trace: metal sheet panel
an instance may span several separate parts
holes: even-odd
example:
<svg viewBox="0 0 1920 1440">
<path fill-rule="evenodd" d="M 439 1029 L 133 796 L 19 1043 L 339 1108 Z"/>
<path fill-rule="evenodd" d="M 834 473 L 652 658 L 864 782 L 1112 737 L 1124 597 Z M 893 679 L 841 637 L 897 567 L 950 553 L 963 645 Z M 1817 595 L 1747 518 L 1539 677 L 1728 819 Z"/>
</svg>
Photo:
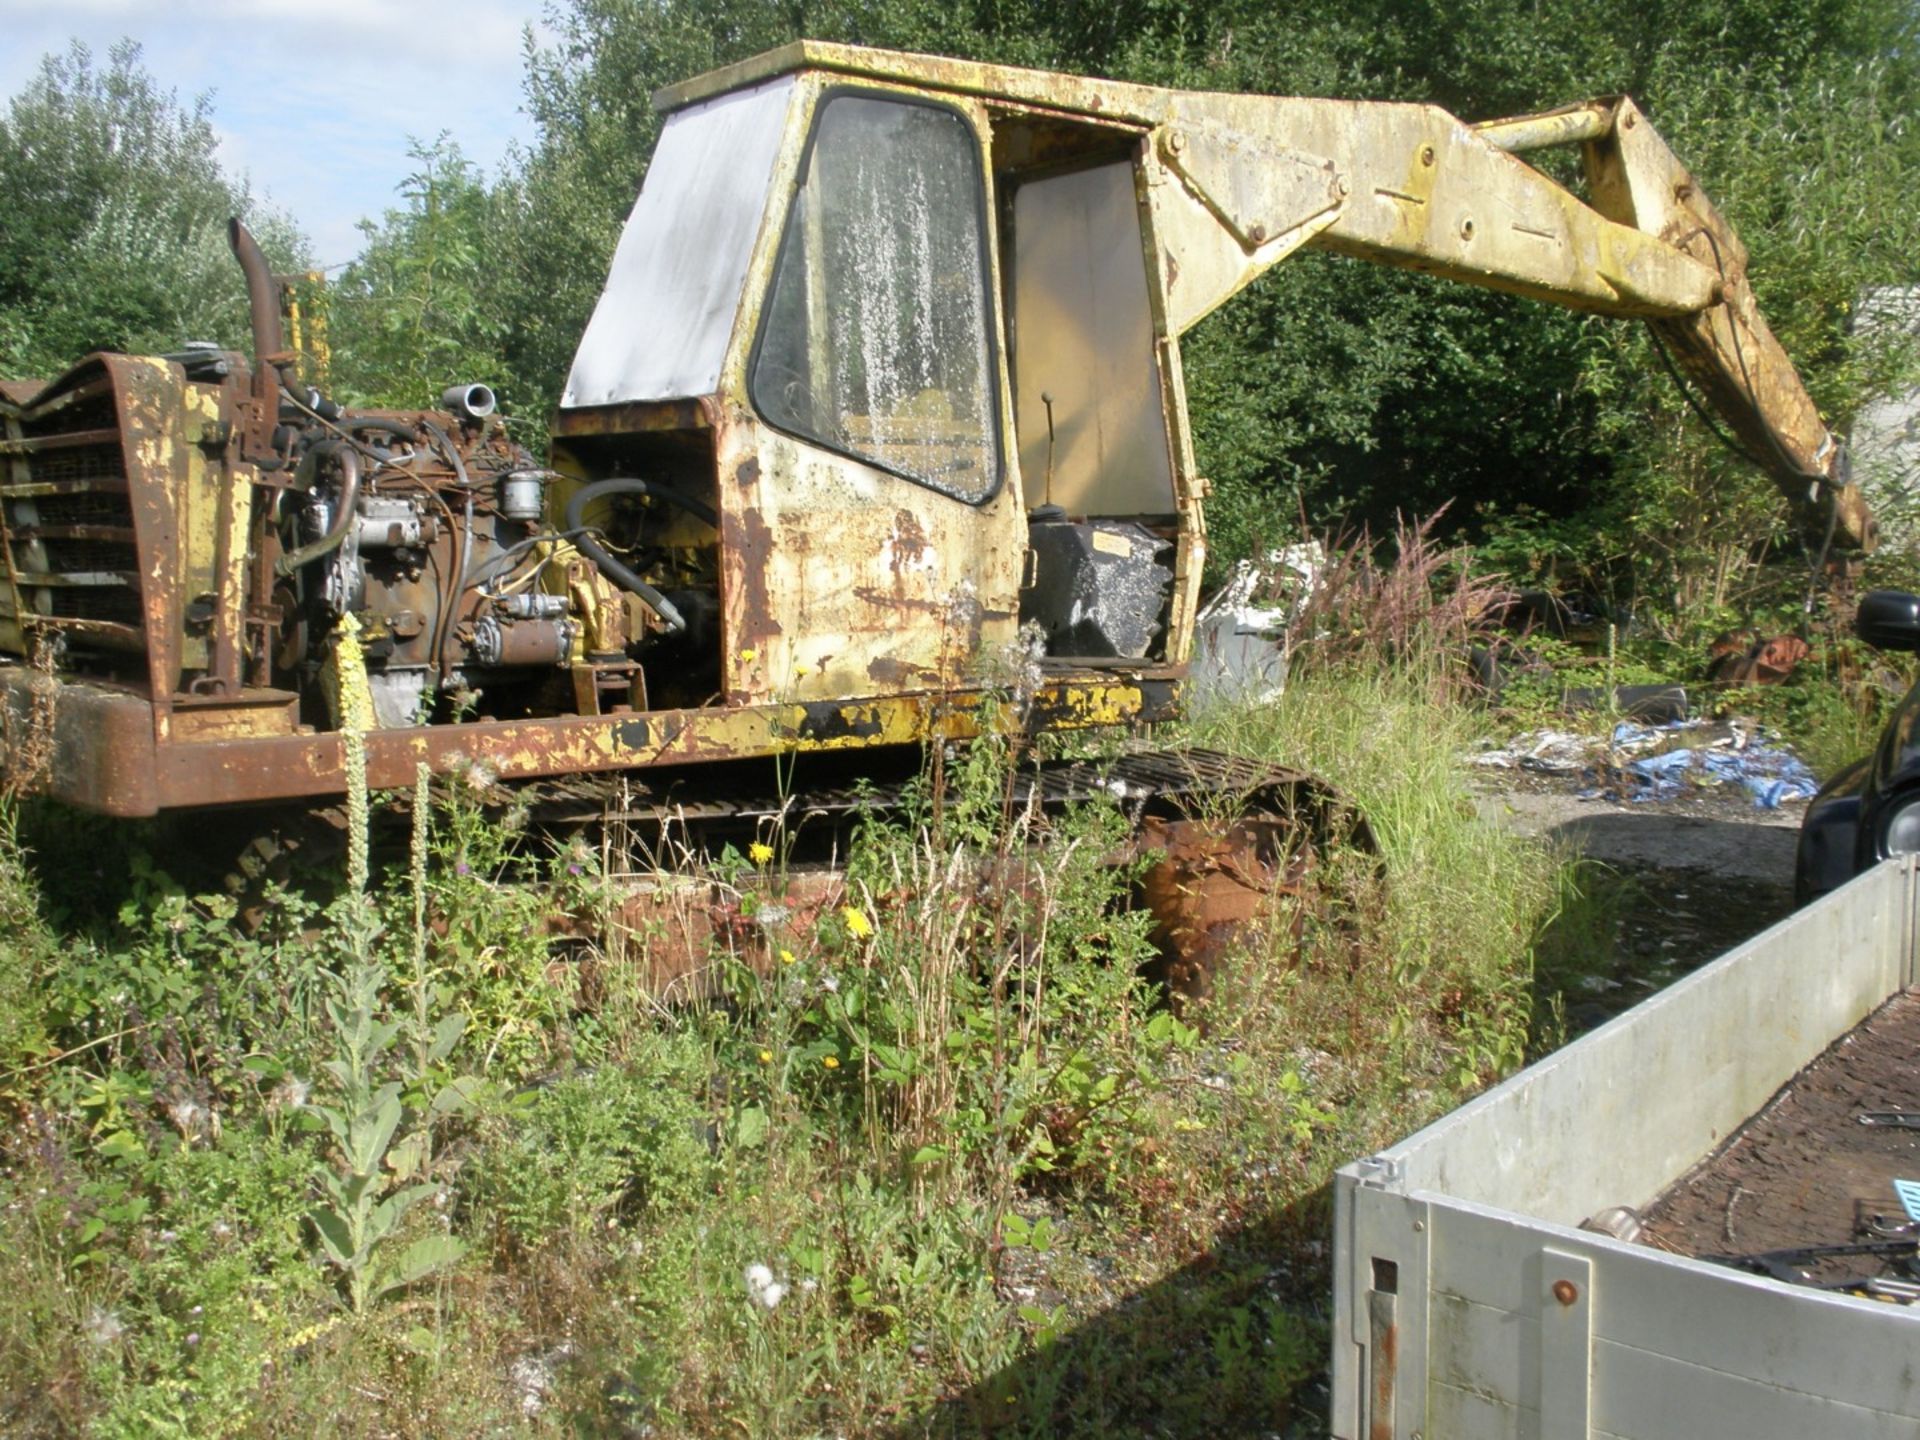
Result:
<svg viewBox="0 0 1920 1440">
<path fill-rule="evenodd" d="M 1830 1041 L 1851 1028 L 1903 983 L 1908 961 L 1901 944 L 1910 891 L 1900 866 L 1884 867 L 1786 920 L 1386 1152 L 1398 1165 L 1406 1192 L 1426 1190 L 1572 1226 L 1608 1204 L 1642 1202 L 1662 1189 L 1728 1136 Z"/>
<path fill-rule="evenodd" d="M 1336 1179 L 1336 1318 L 1333 1434 L 1346 1440 L 1574 1434 L 1627 1437 L 1920 1437 L 1920 1368 L 1909 1364 L 1920 1322 L 1908 1311 L 1791 1286 L 1569 1227 L 1610 1203 L 1642 1204 L 1710 1152 L 1802 1066 L 1914 976 L 1916 862 L 1889 862 L 1389 1151 L 1344 1169 Z M 1361 1321 L 1374 1305 L 1381 1258 L 1400 1262 L 1394 1360 L 1402 1381 L 1389 1413 L 1372 1408 L 1373 1338 Z M 1408 1217 L 1421 1216 L 1421 1285 L 1407 1285 Z"/>
<path fill-rule="evenodd" d="M 1920 1378 L 1905 1358 L 1920 1336 L 1920 1323 L 1910 1313 L 1869 1301 L 1804 1289 L 1598 1235 L 1568 1231 L 1476 1206 L 1428 1200 L 1431 1234 L 1430 1391 L 1425 1422 L 1412 1405 L 1402 1434 L 1421 1429 L 1428 1440 L 1487 1434 L 1607 1434 L 1642 1440 L 1820 1436 L 1879 1437 L 1920 1435 Z M 1454 1428 L 1446 1417 L 1464 1413 L 1463 1396 L 1473 1397 L 1474 1428 Z M 1574 1429 L 1556 1429 L 1570 1400 L 1586 1408 Z M 1588 1277 L 1560 1299 L 1553 1286 L 1578 1269 Z"/>
<path fill-rule="evenodd" d="M 715 392 L 740 305 L 748 264 L 768 201 L 769 184 L 794 84 L 791 76 L 677 112 L 664 127 L 640 196 L 620 240 L 607 283 L 577 351 L 561 408 L 696 397 Z"/>
</svg>

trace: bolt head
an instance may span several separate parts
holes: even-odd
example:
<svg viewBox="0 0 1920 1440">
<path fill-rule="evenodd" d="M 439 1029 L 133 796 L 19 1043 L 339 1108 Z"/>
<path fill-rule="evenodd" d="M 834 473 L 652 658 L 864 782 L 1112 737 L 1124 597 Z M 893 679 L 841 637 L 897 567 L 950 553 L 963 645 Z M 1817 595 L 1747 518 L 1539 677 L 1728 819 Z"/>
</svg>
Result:
<svg viewBox="0 0 1920 1440">
<path fill-rule="evenodd" d="M 1572 1306 L 1578 1298 L 1578 1288 L 1573 1282 L 1562 1279 L 1555 1282 L 1552 1288 L 1552 1293 L 1557 1302 L 1563 1306 Z"/>
</svg>

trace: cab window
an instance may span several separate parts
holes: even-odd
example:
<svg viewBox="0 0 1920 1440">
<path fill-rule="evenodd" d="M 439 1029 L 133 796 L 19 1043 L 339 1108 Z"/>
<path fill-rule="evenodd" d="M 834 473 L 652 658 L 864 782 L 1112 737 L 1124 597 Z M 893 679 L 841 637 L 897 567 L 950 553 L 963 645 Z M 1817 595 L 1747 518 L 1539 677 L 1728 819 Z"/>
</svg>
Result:
<svg viewBox="0 0 1920 1440">
<path fill-rule="evenodd" d="M 999 487 L 1000 466 L 985 228 L 984 184 L 974 135 L 964 116 L 944 106 L 841 93 L 823 101 L 786 229 L 748 381 L 753 404 L 770 425 L 970 502 L 983 501 Z"/>
</svg>

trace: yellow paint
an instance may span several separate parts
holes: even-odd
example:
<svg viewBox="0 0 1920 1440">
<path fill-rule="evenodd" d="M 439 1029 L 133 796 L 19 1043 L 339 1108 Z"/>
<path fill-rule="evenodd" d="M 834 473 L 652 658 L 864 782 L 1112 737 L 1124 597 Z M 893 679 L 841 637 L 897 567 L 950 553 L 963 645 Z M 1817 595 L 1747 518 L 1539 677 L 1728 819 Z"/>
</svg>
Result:
<svg viewBox="0 0 1920 1440">
<path fill-rule="evenodd" d="M 296 732 L 298 721 L 297 706 L 288 705 L 195 706 L 177 708 L 170 712 L 168 730 L 161 738 L 186 743 L 243 740 L 260 736 L 290 735 Z"/>
<path fill-rule="evenodd" d="M 1003 724 L 1007 711 L 996 693 L 975 689 L 950 693 L 894 696 L 818 710 L 810 727 L 808 706 L 788 703 L 600 717 L 585 723 L 576 718 L 477 724 L 462 727 L 461 751 L 504 776 L 555 774 L 723 759 L 763 757 L 797 751 L 844 751 L 978 736 L 986 715 Z M 1144 698 L 1139 685 L 1123 681 L 1064 681 L 1041 688 L 1035 702 L 1047 709 L 1049 729 L 1125 725 L 1139 716 Z M 431 758 L 432 729 L 374 731 L 369 738 L 369 754 L 410 774 L 413 764 Z"/>
<path fill-rule="evenodd" d="M 326 277 L 322 270 L 308 270 L 296 281 L 283 279 L 280 283 L 282 310 L 287 323 L 286 331 L 290 347 L 305 363 L 304 368 L 309 381 L 324 391 L 330 388 L 330 347 L 328 329 Z M 309 297 L 303 304 L 302 285 Z"/>
<path fill-rule="evenodd" d="M 182 604 L 202 595 L 217 594 L 221 605 L 245 604 L 246 535 L 243 518 L 237 537 L 230 529 L 227 552 L 238 559 L 225 576 L 216 575 L 220 547 L 221 487 L 227 477 L 224 467 L 214 462 L 196 441 L 219 421 L 219 392 L 205 387 L 185 385 L 175 392 L 187 439 L 175 502 L 180 549 L 176 567 Z M 204 668 L 208 662 L 208 642 L 205 634 L 188 634 L 182 628 L 180 662 L 186 668 Z"/>
</svg>

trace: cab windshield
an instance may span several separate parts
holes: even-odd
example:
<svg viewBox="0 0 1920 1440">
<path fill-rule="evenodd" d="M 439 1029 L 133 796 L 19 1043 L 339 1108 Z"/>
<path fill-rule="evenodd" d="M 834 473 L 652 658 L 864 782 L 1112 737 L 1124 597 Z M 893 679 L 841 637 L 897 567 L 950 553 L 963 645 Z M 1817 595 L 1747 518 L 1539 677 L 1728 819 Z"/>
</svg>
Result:
<svg viewBox="0 0 1920 1440">
<path fill-rule="evenodd" d="M 1000 471 L 982 176 L 976 140 L 964 116 L 944 106 L 841 92 L 823 101 L 789 218 L 750 374 L 750 394 L 761 415 L 775 427 L 970 502 L 983 501 L 999 487 Z"/>
</svg>

